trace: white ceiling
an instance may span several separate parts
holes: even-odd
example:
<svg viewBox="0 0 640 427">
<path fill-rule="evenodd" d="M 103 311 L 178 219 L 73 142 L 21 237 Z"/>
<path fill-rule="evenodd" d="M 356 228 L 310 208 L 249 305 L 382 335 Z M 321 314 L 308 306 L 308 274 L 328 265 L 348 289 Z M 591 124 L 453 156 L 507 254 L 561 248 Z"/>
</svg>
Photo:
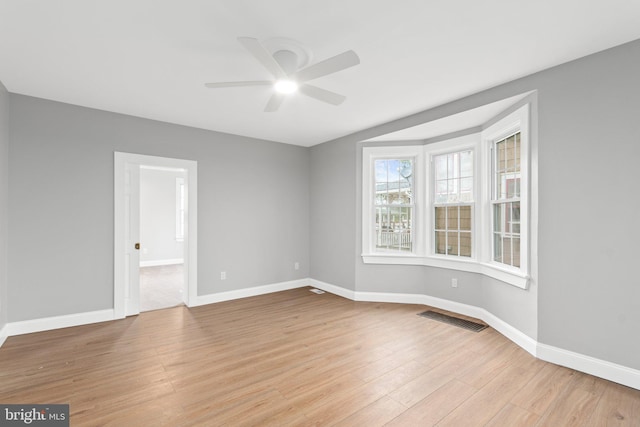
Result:
<svg viewBox="0 0 640 427">
<path fill-rule="evenodd" d="M 528 95 L 530 93 L 525 93 L 488 104 L 459 113 L 455 114 L 414 126 L 368 139 L 365 141 L 409 141 L 424 140 L 476 128 L 486 124 L 491 120 Z"/>
<path fill-rule="evenodd" d="M 640 38 L 640 0 L 445 0 L 331 0 L 315 1 L 293 0 L 0 0 L 0 80 L 11 92 L 179 124 L 304 146 L 313 145 L 391 121 L 576 58 Z M 337 108 L 295 93 L 276 113 L 262 112 L 272 90 L 267 87 L 205 89 L 204 82 L 270 79 L 268 72 L 235 40 L 240 35 L 264 40 L 280 36 L 298 41 L 313 53 L 311 64 L 353 48 L 360 57 L 361 65 L 312 81 L 314 85 L 345 95 L 348 99 Z"/>
</svg>

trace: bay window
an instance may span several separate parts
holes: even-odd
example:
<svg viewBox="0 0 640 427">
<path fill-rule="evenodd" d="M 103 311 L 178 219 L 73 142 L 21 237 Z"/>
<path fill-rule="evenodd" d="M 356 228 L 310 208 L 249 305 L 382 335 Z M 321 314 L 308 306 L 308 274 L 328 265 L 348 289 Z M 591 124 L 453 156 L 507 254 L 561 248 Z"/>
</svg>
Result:
<svg viewBox="0 0 640 427">
<path fill-rule="evenodd" d="M 423 145 L 402 146 L 393 144 L 363 147 L 363 178 L 362 255 L 364 263 L 425 265 L 480 273 L 526 289 L 529 275 L 529 192 L 532 184 L 529 172 L 529 106 L 526 104 L 494 122 L 479 132 Z"/>
</svg>

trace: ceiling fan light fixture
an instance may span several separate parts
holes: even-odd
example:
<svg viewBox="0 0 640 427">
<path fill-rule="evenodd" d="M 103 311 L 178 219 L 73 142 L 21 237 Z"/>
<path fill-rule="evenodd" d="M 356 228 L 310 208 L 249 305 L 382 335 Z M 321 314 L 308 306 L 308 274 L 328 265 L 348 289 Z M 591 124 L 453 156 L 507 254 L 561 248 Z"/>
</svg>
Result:
<svg viewBox="0 0 640 427">
<path fill-rule="evenodd" d="M 296 92 L 298 89 L 298 85 L 295 81 L 287 79 L 282 79 L 275 82 L 274 87 L 275 91 L 282 94 L 290 94 Z"/>
</svg>

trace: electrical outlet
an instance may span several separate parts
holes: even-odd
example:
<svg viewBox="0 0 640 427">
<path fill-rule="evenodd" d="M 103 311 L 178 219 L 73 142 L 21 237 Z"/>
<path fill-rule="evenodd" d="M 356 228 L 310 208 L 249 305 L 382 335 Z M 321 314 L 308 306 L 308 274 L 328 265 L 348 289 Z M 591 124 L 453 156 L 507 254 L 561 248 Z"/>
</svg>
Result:
<svg viewBox="0 0 640 427">
<path fill-rule="evenodd" d="M 299 262 L 295 262 L 294 265 L 294 270 L 299 270 Z"/>
<path fill-rule="evenodd" d="M 458 279 L 456 278 L 452 278 L 451 281 L 451 285 L 453 288 L 457 288 L 458 286 Z"/>
<path fill-rule="evenodd" d="M 226 280 L 226 271 L 225 273 L 224 271 L 220 273 L 220 279 L 222 280 Z"/>
</svg>

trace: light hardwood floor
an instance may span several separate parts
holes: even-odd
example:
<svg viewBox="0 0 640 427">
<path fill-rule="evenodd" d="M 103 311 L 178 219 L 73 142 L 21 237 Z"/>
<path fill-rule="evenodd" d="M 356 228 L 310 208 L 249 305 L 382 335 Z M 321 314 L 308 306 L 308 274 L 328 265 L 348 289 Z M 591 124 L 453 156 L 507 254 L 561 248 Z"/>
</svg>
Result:
<svg viewBox="0 0 640 427">
<path fill-rule="evenodd" d="M 0 349 L 0 403 L 70 403 L 71 426 L 192 426 L 334 425 L 347 426 L 577 426 L 640 425 L 640 391 L 535 359 L 491 328 L 475 333 L 417 316 L 425 306 L 354 302 L 326 293 L 319 296 L 304 288 L 194 308 L 179 307 L 148 312 L 123 320 L 12 337 Z"/>
</svg>

